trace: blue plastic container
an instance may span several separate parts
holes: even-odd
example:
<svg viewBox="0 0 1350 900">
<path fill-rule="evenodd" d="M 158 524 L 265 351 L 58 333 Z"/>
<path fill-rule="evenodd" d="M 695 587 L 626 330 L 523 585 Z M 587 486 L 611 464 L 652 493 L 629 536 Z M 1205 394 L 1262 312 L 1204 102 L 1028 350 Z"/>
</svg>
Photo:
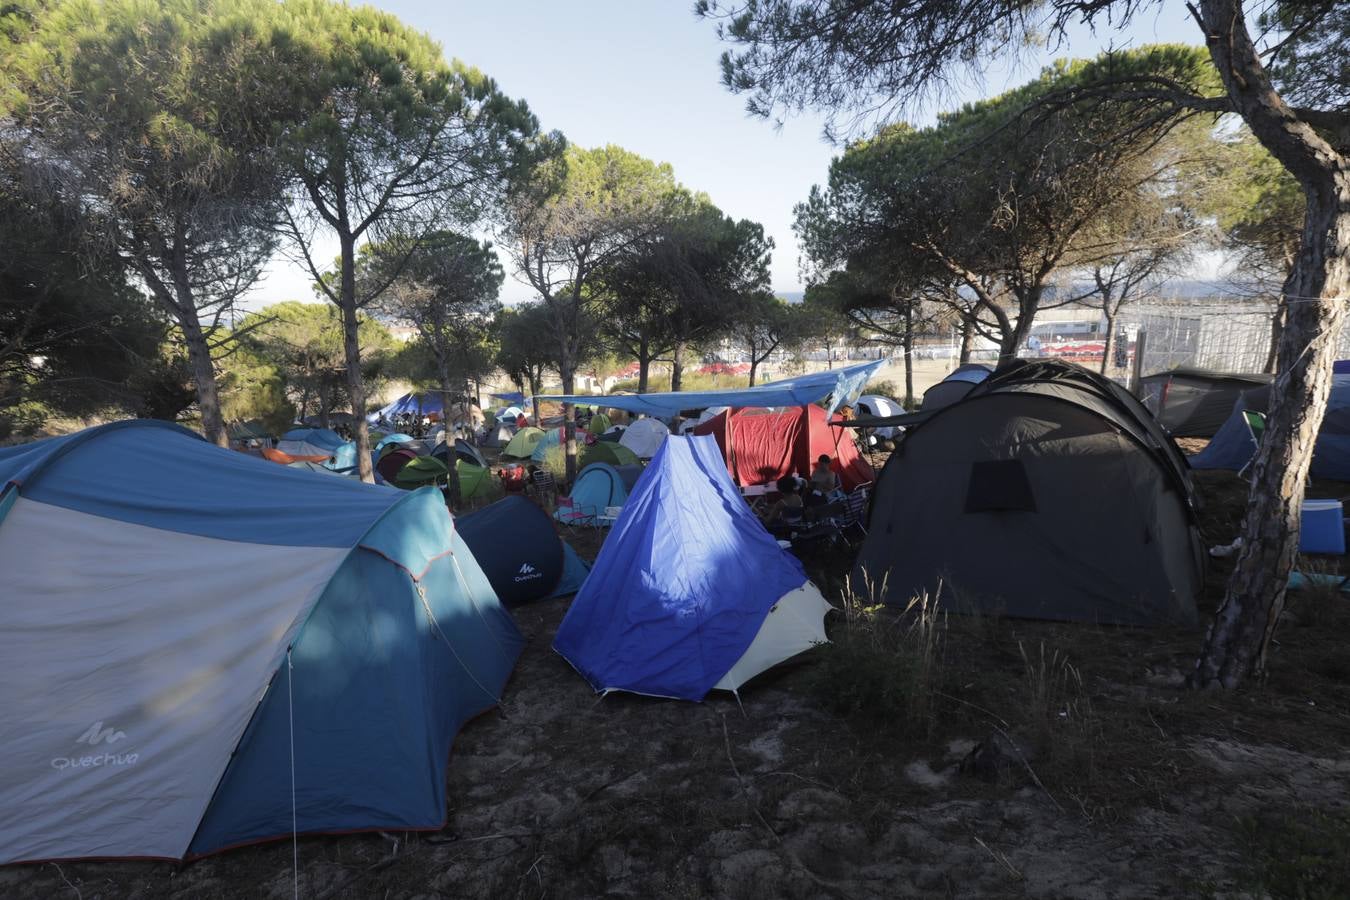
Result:
<svg viewBox="0 0 1350 900">
<path fill-rule="evenodd" d="M 1300 553 L 1339 554 L 1345 554 L 1344 514 L 1342 502 L 1338 500 L 1310 500 L 1304 500 L 1301 513 Z"/>
</svg>

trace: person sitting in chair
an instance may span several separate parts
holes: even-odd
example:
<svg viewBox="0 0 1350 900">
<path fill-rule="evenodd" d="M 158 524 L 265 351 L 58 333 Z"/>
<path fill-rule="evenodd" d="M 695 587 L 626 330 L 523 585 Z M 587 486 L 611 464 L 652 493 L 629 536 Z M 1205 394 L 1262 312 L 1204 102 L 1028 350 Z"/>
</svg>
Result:
<svg viewBox="0 0 1350 900">
<path fill-rule="evenodd" d="M 803 517 L 803 501 L 799 491 L 796 478 L 790 474 L 779 479 L 776 483 L 779 496 L 778 500 L 770 506 L 765 515 L 764 523 L 771 532 L 785 530 L 792 525 L 800 523 Z"/>
<path fill-rule="evenodd" d="M 839 490 L 840 483 L 837 474 L 833 471 L 831 456 L 821 453 L 813 469 L 810 480 L 810 492 L 808 496 L 808 501 L 813 504 L 824 504 L 833 499 Z"/>
</svg>

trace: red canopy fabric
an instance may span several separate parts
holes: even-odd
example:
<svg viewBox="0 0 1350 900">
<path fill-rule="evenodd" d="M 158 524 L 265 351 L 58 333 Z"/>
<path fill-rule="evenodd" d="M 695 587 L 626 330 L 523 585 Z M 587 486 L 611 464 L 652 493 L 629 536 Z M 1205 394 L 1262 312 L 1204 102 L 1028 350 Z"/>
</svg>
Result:
<svg viewBox="0 0 1350 900">
<path fill-rule="evenodd" d="M 858 452 L 848 429 L 831 427 L 822 408 L 813 404 L 776 413 L 761 409 L 749 408 L 725 411 L 693 429 L 695 434 L 715 436 L 732 478 L 741 486 L 770 483 L 790 473 L 809 478 L 816 459 L 823 454 L 832 457 L 832 466 L 845 490 L 850 491 L 859 485 L 875 480 L 874 470 Z"/>
</svg>

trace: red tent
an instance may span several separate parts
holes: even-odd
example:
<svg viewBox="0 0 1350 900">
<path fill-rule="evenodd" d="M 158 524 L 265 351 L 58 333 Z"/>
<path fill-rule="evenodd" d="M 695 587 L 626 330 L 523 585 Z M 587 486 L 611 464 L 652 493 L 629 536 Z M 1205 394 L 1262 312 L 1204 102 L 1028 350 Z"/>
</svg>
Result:
<svg viewBox="0 0 1350 900">
<path fill-rule="evenodd" d="M 411 449 L 401 448 L 386 453 L 377 461 L 376 468 L 382 478 L 392 484 L 399 471 L 410 461 L 417 458 L 417 453 Z"/>
<path fill-rule="evenodd" d="M 765 409 L 749 408 L 726 411 L 694 428 L 694 434 L 715 436 L 732 477 L 740 485 L 765 484 L 792 473 L 809 478 L 816 459 L 824 453 L 834 460 L 832 466 L 845 490 L 852 491 L 856 486 L 875 480 L 874 470 L 858 452 L 849 429 L 832 427 L 827 421 L 824 410 L 814 404 L 775 413 Z"/>
</svg>

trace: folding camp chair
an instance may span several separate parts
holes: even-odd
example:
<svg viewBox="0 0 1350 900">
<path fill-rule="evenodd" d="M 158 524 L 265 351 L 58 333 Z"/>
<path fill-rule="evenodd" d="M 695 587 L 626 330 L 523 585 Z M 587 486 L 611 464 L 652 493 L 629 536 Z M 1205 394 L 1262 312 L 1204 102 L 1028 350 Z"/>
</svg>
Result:
<svg viewBox="0 0 1350 900">
<path fill-rule="evenodd" d="M 571 497 L 558 496 L 555 517 L 561 523 L 569 526 L 588 525 L 598 530 L 599 524 L 599 510 L 593 506 L 584 506 L 575 503 Z"/>
<path fill-rule="evenodd" d="M 552 473 L 546 470 L 540 469 L 531 473 L 530 488 L 534 500 L 542 507 L 549 508 L 551 499 L 558 497 L 558 490 L 556 482 Z"/>
<path fill-rule="evenodd" d="M 869 492 L 872 482 L 867 482 L 855 488 L 852 492 L 842 495 L 842 499 L 832 502 L 832 513 L 825 521 L 833 528 L 836 537 L 848 543 L 847 533 L 851 530 L 855 530 L 865 537 L 867 533 L 865 522 Z"/>
<path fill-rule="evenodd" d="M 869 493 L 866 486 L 860 486 L 844 496 L 845 512 L 836 522 L 843 532 L 851 528 L 866 536 L 867 532 L 865 523 L 868 505 Z"/>
<path fill-rule="evenodd" d="M 1243 477 L 1250 466 L 1254 463 L 1266 425 L 1266 416 L 1261 412 L 1249 410 L 1242 410 L 1243 420 L 1246 425 L 1253 440 L 1254 451 L 1251 457 L 1238 473 L 1239 478 Z"/>
</svg>

